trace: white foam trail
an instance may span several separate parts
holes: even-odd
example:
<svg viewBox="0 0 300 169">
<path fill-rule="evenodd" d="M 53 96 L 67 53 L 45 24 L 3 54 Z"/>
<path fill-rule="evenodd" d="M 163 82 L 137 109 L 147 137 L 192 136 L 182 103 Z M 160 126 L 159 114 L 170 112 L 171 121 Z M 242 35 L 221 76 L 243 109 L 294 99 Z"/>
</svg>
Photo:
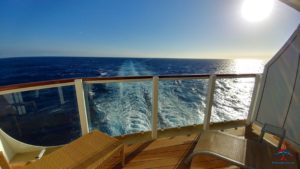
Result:
<svg viewBox="0 0 300 169">
<path fill-rule="evenodd" d="M 95 108 L 96 112 L 102 116 L 103 122 L 99 127 L 103 129 L 103 125 L 109 127 L 105 127 L 107 132 L 112 135 L 116 135 L 132 133 L 140 131 L 147 131 L 151 129 L 151 106 L 152 108 L 150 97 L 151 99 L 151 88 L 152 86 L 150 82 L 132 82 L 128 83 L 107 84 L 106 87 L 110 92 L 102 94 L 100 92 L 95 102 L 96 107 Z M 135 63 L 131 61 L 127 61 L 121 66 L 118 75 L 121 76 L 138 76 L 140 75 L 136 68 L 143 69 Z"/>
<path fill-rule="evenodd" d="M 132 82 L 130 83 L 120 83 L 104 84 L 105 92 L 97 93 L 94 102 L 94 109 L 98 117 L 99 121 L 97 128 L 102 130 L 113 136 L 151 130 L 152 92 L 152 82 Z M 206 96 L 208 80 L 177 80 L 173 81 L 159 81 L 159 121 L 158 128 L 166 128 L 190 125 L 203 123 L 206 101 Z M 243 79 L 238 80 L 217 80 L 216 90 L 212 116 L 212 122 L 237 119 L 241 119 L 246 117 L 253 85 L 253 80 Z M 148 70 L 144 64 L 132 61 L 127 61 L 119 68 L 118 76 L 128 76 L 153 75 L 154 73 Z"/>
<path fill-rule="evenodd" d="M 203 120 L 204 108 L 204 101 L 203 96 L 200 91 L 205 84 L 200 80 L 195 80 L 183 81 L 178 80 L 174 81 L 164 81 L 160 82 L 159 89 L 160 93 L 159 94 L 159 113 L 160 121 L 159 128 L 168 128 L 182 126 L 197 124 L 201 124 Z"/>
</svg>

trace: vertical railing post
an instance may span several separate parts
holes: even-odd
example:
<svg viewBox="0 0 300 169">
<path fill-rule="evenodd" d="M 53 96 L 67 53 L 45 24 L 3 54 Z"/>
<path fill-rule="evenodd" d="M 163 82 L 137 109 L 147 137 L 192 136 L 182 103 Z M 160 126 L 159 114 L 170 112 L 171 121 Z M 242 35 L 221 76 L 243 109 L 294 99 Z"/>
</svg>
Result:
<svg viewBox="0 0 300 169">
<path fill-rule="evenodd" d="M 152 139 L 156 139 L 157 138 L 157 134 L 158 118 L 158 93 L 159 77 L 155 76 L 153 78 L 153 87 L 152 91 L 153 93 L 152 98 L 153 96 L 152 101 Z"/>
<path fill-rule="evenodd" d="M 61 104 L 65 104 L 65 102 L 63 92 L 62 87 L 58 87 L 58 90 L 60 102 Z"/>
<path fill-rule="evenodd" d="M 80 122 L 82 135 L 84 135 L 88 133 L 89 132 L 87 116 L 86 106 L 84 90 L 83 86 L 83 82 L 82 79 L 76 79 L 75 81 L 75 85 L 76 95 L 78 107 Z"/>
<path fill-rule="evenodd" d="M 19 92 L 18 95 L 20 103 L 23 103 L 24 102 L 22 92 Z M 24 114 L 28 113 L 26 111 L 26 110 L 25 106 L 21 106 L 22 112 Z"/>
<path fill-rule="evenodd" d="M 17 103 L 23 103 L 23 97 L 21 92 L 18 92 L 13 94 L 14 102 Z M 17 110 L 19 115 L 24 114 L 26 114 L 26 111 L 25 106 L 23 106 L 19 105 L 21 106 L 16 106 L 16 110 Z"/>
<path fill-rule="evenodd" d="M 90 109 L 90 102 L 89 104 L 90 99 L 92 99 L 89 95 L 90 90 L 91 92 L 91 88 L 92 84 L 87 84 L 89 85 L 84 85 L 85 102 L 86 106 L 86 112 L 88 121 L 88 125 L 89 123 L 91 126 L 91 122 Z"/>
<path fill-rule="evenodd" d="M 251 103 L 249 107 L 248 115 L 246 123 L 247 125 L 251 123 L 254 117 L 255 112 L 254 112 L 258 96 L 258 93 L 259 89 L 262 76 L 258 74 L 257 76 L 256 74 L 255 80 L 255 84 L 253 90 L 251 99 Z"/>
<path fill-rule="evenodd" d="M 36 90 L 35 93 L 35 98 L 38 98 L 39 96 L 39 90 Z"/>
<path fill-rule="evenodd" d="M 214 94 L 216 78 L 216 75 L 210 75 L 209 81 L 207 94 L 206 101 L 206 110 L 204 120 L 203 129 L 205 130 L 209 130 L 210 120 L 212 107 Z"/>
</svg>

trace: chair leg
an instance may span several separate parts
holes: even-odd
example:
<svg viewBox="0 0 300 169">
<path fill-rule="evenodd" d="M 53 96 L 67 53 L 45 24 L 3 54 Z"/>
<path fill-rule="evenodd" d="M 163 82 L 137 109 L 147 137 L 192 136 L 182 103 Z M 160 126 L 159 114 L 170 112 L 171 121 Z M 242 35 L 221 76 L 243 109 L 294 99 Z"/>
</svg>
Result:
<svg viewBox="0 0 300 169">
<path fill-rule="evenodd" d="M 193 153 L 191 153 L 184 161 L 185 164 L 188 165 L 191 163 L 192 159 L 195 154 Z"/>
</svg>

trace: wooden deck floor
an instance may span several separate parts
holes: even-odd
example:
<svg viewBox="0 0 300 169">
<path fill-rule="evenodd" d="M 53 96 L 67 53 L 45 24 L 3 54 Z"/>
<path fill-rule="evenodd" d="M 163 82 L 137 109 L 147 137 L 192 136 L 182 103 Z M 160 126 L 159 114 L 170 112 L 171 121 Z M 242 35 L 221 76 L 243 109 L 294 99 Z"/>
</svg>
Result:
<svg viewBox="0 0 300 169">
<path fill-rule="evenodd" d="M 149 168 L 154 169 L 154 168 L 158 169 L 173 168 L 187 168 L 183 163 L 184 157 L 188 155 L 189 152 L 192 148 L 197 137 L 196 135 L 192 135 L 188 136 L 179 136 L 175 137 L 163 138 L 156 140 L 152 142 L 148 142 L 140 145 L 140 150 L 138 149 L 131 155 L 126 158 L 126 162 L 125 169 L 136 169 Z M 132 148 L 129 145 L 128 149 Z M 135 144 L 131 146 L 136 146 Z"/>
<path fill-rule="evenodd" d="M 125 147 L 126 157 L 125 169 L 187 169 L 191 166 L 186 166 L 183 161 L 192 150 L 196 143 L 198 135 L 183 135 L 181 136 L 162 138 L 156 140 L 138 144 L 129 145 Z M 216 169 L 225 168 L 236 169 L 238 168 L 234 166 L 230 166 L 228 163 L 213 157 L 205 156 L 200 156 L 193 159 L 192 163 L 193 163 L 192 168 L 197 169 L 203 169 L 207 168 Z M 244 133 L 239 130 L 238 130 L 232 132 L 236 134 Z"/>
</svg>

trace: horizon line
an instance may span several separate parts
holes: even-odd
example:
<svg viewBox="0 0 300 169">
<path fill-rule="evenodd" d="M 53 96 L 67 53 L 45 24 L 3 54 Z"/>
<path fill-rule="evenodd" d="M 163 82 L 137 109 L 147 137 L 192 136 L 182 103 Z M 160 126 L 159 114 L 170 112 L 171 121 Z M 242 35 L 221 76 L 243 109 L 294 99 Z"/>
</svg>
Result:
<svg viewBox="0 0 300 169">
<path fill-rule="evenodd" d="M 98 56 L 88 55 L 84 56 L 78 55 L 30 55 L 26 56 L 18 56 L 4 57 L 0 57 L 0 59 L 4 59 L 23 58 L 40 58 L 44 57 L 53 58 L 60 58 L 58 57 L 65 58 L 104 58 L 115 58 L 134 59 L 189 59 L 194 60 L 192 59 L 199 60 L 197 59 L 208 60 L 267 60 L 269 59 L 257 58 L 250 58 L 252 57 L 246 58 L 247 57 L 239 58 L 217 58 L 211 57 L 213 58 L 201 57 L 155 57 L 129 56 Z"/>
</svg>

